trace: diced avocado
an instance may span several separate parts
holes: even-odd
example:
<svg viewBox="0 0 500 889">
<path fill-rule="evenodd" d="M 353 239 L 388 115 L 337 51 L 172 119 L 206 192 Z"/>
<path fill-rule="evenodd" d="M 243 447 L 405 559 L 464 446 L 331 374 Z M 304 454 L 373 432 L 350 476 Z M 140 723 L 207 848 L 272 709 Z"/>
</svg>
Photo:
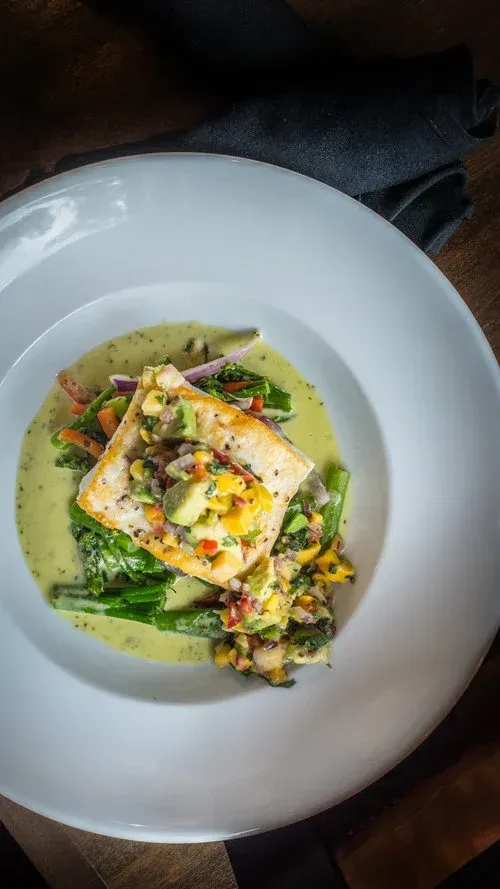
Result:
<svg viewBox="0 0 500 889">
<path fill-rule="evenodd" d="M 224 527 L 220 526 L 220 521 L 216 513 L 210 511 L 207 516 L 203 516 L 199 521 L 195 522 L 190 529 L 193 540 L 197 543 L 201 540 L 206 538 L 213 539 L 220 541 L 225 535 Z"/>
<path fill-rule="evenodd" d="M 179 481 L 165 492 L 163 503 L 165 513 L 168 519 L 174 523 L 185 526 L 191 526 L 196 522 L 206 507 L 206 493 L 210 483 L 209 481 L 194 482 L 190 481 Z"/>
<path fill-rule="evenodd" d="M 308 525 L 308 519 L 303 513 L 299 513 L 294 515 L 290 521 L 283 530 L 287 534 L 292 534 L 297 532 Z"/>
<path fill-rule="evenodd" d="M 262 601 L 268 598 L 275 589 L 279 586 L 273 560 L 272 558 L 265 558 L 257 567 L 246 579 L 249 588 L 249 595 Z"/>
<path fill-rule="evenodd" d="M 166 439 L 178 440 L 179 439 L 195 439 L 197 430 L 196 425 L 196 418 L 193 405 L 186 399 L 179 398 L 172 401 L 169 406 L 173 412 L 173 417 L 171 421 L 163 425 L 162 430 L 162 437 Z"/>
<path fill-rule="evenodd" d="M 156 502 L 150 490 L 144 486 L 142 482 L 134 479 L 131 483 L 131 495 L 133 500 L 141 502 L 148 504 L 153 504 Z"/>
<path fill-rule="evenodd" d="M 168 475 L 172 478 L 177 480 L 188 481 L 190 478 L 190 474 L 186 471 L 181 469 L 172 462 L 166 466 L 165 470 Z"/>
</svg>

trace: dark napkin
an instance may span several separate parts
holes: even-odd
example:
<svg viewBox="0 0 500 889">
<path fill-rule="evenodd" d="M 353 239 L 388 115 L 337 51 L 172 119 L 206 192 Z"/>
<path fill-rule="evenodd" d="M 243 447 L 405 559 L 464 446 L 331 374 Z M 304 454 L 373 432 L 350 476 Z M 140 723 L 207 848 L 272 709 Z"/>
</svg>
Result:
<svg viewBox="0 0 500 889">
<path fill-rule="evenodd" d="M 204 86 L 215 87 L 227 97 L 218 114 L 183 133 L 161 133 L 141 141 L 63 159 L 56 167 L 56 173 L 80 164 L 121 155 L 157 151 L 211 152 L 260 160 L 294 170 L 338 188 L 380 213 L 429 253 L 437 253 L 473 208 L 466 193 L 467 173 L 459 158 L 485 142 L 495 131 L 499 93 L 489 82 L 475 80 L 471 55 L 464 46 L 412 59 L 385 58 L 364 63 L 341 56 L 297 16 L 285 0 L 145 0 L 141 4 L 128 0 L 86 0 L 94 9 L 132 20 L 137 20 L 155 36 L 156 51 L 177 55 Z"/>
</svg>

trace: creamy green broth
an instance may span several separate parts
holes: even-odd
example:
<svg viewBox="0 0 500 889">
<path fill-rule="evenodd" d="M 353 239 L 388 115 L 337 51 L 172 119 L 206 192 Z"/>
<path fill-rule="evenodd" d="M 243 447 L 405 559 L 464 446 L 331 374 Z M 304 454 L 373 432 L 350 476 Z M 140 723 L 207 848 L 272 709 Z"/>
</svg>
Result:
<svg viewBox="0 0 500 889">
<path fill-rule="evenodd" d="M 83 583 L 84 577 L 76 546 L 70 531 L 68 505 L 75 495 L 81 475 L 55 466 L 56 452 L 50 441 L 51 433 L 68 422 L 70 400 L 56 383 L 26 432 L 22 446 L 18 473 L 16 505 L 18 532 L 27 563 L 43 594 L 48 598 L 54 583 Z M 154 365 L 169 359 L 181 369 L 188 367 L 187 354 L 182 350 L 190 337 L 200 337 L 209 345 L 210 357 L 228 353 L 245 342 L 247 338 L 217 327 L 207 327 L 196 322 L 146 328 L 103 343 L 78 360 L 70 369 L 84 385 L 98 389 L 106 386 L 109 375 L 115 373 L 138 375 L 145 364 Z M 339 457 L 334 437 L 321 397 L 287 360 L 264 342 L 260 342 L 245 359 L 245 365 L 256 372 L 263 373 L 292 393 L 296 416 L 286 424 L 286 432 L 296 446 L 313 459 L 321 473 Z M 76 627 L 119 649 L 143 658 L 167 662 L 201 662 L 212 659 L 212 645 L 210 641 L 161 632 L 147 625 L 107 617 L 82 614 L 68 614 L 67 619 Z M 167 600 L 167 608 L 187 607 L 196 599 L 202 597 L 206 587 L 197 579 L 184 578 L 177 581 Z"/>
</svg>

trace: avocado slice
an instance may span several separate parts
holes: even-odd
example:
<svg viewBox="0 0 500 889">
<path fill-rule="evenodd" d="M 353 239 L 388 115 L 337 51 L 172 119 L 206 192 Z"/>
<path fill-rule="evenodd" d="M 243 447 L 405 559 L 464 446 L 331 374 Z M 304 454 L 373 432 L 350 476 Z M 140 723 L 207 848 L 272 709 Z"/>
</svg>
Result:
<svg viewBox="0 0 500 889">
<path fill-rule="evenodd" d="M 183 398 L 173 399 L 169 406 L 173 413 L 173 419 L 168 423 L 163 425 L 162 430 L 162 437 L 168 440 L 191 439 L 195 439 L 197 430 L 195 411 L 191 402 Z"/>
<path fill-rule="evenodd" d="M 272 558 L 267 558 L 262 561 L 250 575 L 246 578 L 246 582 L 250 588 L 249 593 L 252 597 L 262 601 L 268 598 L 275 590 L 279 586 L 273 560 Z"/>
<path fill-rule="evenodd" d="M 172 487 L 166 490 L 163 502 L 164 510 L 167 517 L 173 523 L 185 526 L 193 525 L 199 518 L 201 514 L 205 509 L 207 504 L 206 493 L 211 481 L 194 482 L 190 481 L 179 481 Z"/>
</svg>

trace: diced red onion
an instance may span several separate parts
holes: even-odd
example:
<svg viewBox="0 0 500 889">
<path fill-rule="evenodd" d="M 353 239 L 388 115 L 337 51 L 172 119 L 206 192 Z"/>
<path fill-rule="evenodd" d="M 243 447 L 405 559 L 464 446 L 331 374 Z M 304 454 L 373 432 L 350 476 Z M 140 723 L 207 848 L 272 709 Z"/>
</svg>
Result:
<svg viewBox="0 0 500 889">
<path fill-rule="evenodd" d="M 267 642 L 263 647 L 266 651 L 274 649 L 278 645 L 277 641 L 273 640 Z"/>
<path fill-rule="evenodd" d="M 163 527 L 165 532 L 179 537 L 183 530 L 183 527 L 166 520 Z"/>
<path fill-rule="evenodd" d="M 182 471 L 188 470 L 188 469 L 196 464 L 196 461 L 191 453 L 189 453 L 181 456 L 172 461 L 166 468 L 168 474 L 168 466 L 174 467 Z"/>
<path fill-rule="evenodd" d="M 309 536 L 311 543 L 316 542 L 321 539 L 323 535 L 323 531 L 322 526 L 318 523 L 309 523 L 308 530 Z"/>
<path fill-rule="evenodd" d="M 312 514 L 312 509 L 310 504 L 306 499 L 303 504 L 303 511 L 307 518 L 311 520 Z"/>
<path fill-rule="evenodd" d="M 241 589 L 242 592 L 246 594 L 248 594 L 250 591 L 250 587 L 248 583 L 243 583 Z"/>
<path fill-rule="evenodd" d="M 174 418 L 174 414 L 171 407 L 167 406 L 162 412 L 160 416 L 160 421 L 164 424 L 170 424 Z"/>
<path fill-rule="evenodd" d="M 183 456 L 187 454 L 192 454 L 198 449 L 196 445 L 191 444 L 186 441 L 179 446 L 178 451 L 179 456 Z"/>
<path fill-rule="evenodd" d="M 253 401 L 253 397 L 248 397 L 250 398 L 246 398 L 236 399 L 230 403 L 231 405 L 238 408 L 243 411 L 248 411 Z"/>
<path fill-rule="evenodd" d="M 182 371 L 184 378 L 189 382 L 193 383 L 199 380 L 217 373 L 228 363 L 235 363 L 241 360 L 261 338 L 261 335 L 258 331 L 247 344 L 227 355 L 190 369 Z"/>
<path fill-rule="evenodd" d="M 315 621 L 314 617 L 307 611 L 300 606 L 295 606 L 290 609 L 290 616 L 301 623 L 308 624 L 314 623 Z"/>
<path fill-rule="evenodd" d="M 329 502 L 330 497 L 322 480 L 318 472 L 314 470 L 312 470 L 307 479 L 306 486 L 308 490 L 315 499 L 317 508 L 321 508 Z"/>
<path fill-rule="evenodd" d="M 286 438 L 285 437 L 281 428 L 277 423 L 270 418 L 258 413 L 251 411 L 247 411 L 248 415 L 253 417 L 257 419 L 282 438 Z"/>
<path fill-rule="evenodd" d="M 115 374 L 110 376 L 109 379 L 112 385 L 114 385 L 117 390 L 121 392 L 133 392 L 137 388 L 138 382 L 137 378 L 133 378 L 128 375 Z"/>
<path fill-rule="evenodd" d="M 151 481 L 151 492 L 154 498 L 158 498 L 163 497 L 164 487 L 160 483 L 158 479 L 154 478 Z"/>
<path fill-rule="evenodd" d="M 232 591 L 239 592 L 242 588 L 242 583 L 236 578 L 231 578 L 229 581 L 229 586 Z"/>
</svg>

